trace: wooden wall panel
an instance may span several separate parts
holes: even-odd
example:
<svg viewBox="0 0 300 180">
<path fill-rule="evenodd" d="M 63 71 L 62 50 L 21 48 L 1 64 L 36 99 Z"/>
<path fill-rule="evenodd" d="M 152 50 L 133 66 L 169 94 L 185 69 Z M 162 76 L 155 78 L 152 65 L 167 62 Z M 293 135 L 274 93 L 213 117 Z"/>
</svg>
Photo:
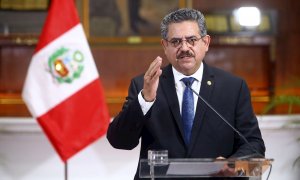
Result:
<svg viewBox="0 0 300 180">
<path fill-rule="evenodd" d="M 33 54 L 34 48 L 33 46 L 23 45 L 2 44 L 0 47 L 0 116 L 30 116 L 28 111 L 21 98 L 21 92 L 29 64 Z"/>
<path fill-rule="evenodd" d="M 237 0 L 226 1 L 220 0 L 193 0 L 193 7 L 205 12 L 219 10 L 230 10 L 242 6 L 251 5 L 268 10 L 276 10 L 278 14 L 277 34 L 273 37 L 275 41 L 268 44 L 243 44 L 227 45 L 214 41 L 215 37 L 213 37 L 212 45 L 206 57 L 206 62 L 242 77 L 246 80 L 251 90 L 255 112 L 260 113 L 268 100 L 266 97 L 271 94 L 280 95 L 284 94 L 300 96 L 300 87 L 292 83 L 300 79 L 300 53 L 299 49 L 300 33 L 300 24 L 294 21 L 300 18 L 300 1 L 296 0 L 289 0 L 285 1 L 279 0 L 247 0 L 243 1 Z M 124 99 L 127 93 L 127 89 L 131 78 L 136 75 L 144 73 L 151 61 L 158 55 L 162 56 L 165 60 L 163 52 L 158 42 L 157 46 L 153 45 L 125 45 L 121 46 L 115 45 L 105 46 L 93 46 L 92 50 L 100 75 L 105 90 L 105 94 L 109 107 L 111 115 L 114 116 L 121 108 Z M 14 43 L 6 43 L 6 39 L 4 44 L 0 42 L 0 116 L 28 116 L 29 114 L 26 108 L 20 98 L 20 94 L 29 63 L 34 50 L 34 46 L 22 45 L 14 45 Z M 276 109 L 275 113 L 287 113 L 286 107 Z M 167 60 L 163 62 L 167 65 Z M 284 88 L 287 84 L 289 88 Z"/>
<path fill-rule="evenodd" d="M 140 47 L 136 46 L 124 47 L 93 47 L 92 52 L 104 87 L 106 100 L 109 106 L 110 113 L 113 117 L 119 112 L 125 99 L 131 78 L 145 72 L 151 62 L 158 56 L 163 57 L 163 66 L 168 64 L 161 46 L 145 46 Z M 209 64 L 215 66 L 242 77 L 248 82 L 251 91 L 254 96 L 267 96 L 269 92 L 268 90 L 269 86 L 268 72 L 271 72 L 268 65 L 268 48 L 264 46 L 258 46 L 218 45 L 212 44 L 205 60 Z M 29 63 L 33 53 L 33 47 L 27 46 L 13 46 L 1 49 L 1 62 L 0 66 L 1 74 L 0 83 L 1 81 L 0 94 L 5 105 L 1 105 L 0 115 L 7 116 L 12 114 L 16 116 L 29 115 L 27 110 L 21 100 L 20 95 Z M 261 112 L 261 108 L 256 108 L 257 112 Z"/>
<path fill-rule="evenodd" d="M 207 63 L 220 68 L 241 77 L 247 81 L 249 87 L 253 93 L 257 95 L 258 91 L 268 91 L 270 84 L 271 80 L 269 74 L 272 70 L 270 65 L 271 61 L 269 57 L 269 48 L 266 46 L 252 46 L 238 45 L 232 46 L 224 45 L 222 46 L 213 46 L 209 51 L 205 59 Z"/>
<path fill-rule="evenodd" d="M 273 79 L 271 75 L 273 70 L 269 55 L 269 46 L 253 45 L 215 45 L 210 48 L 205 61 L 209 64 L 216 67 L 220 68 L 244 79 L 247 83 L 251 92 L 252 98 L 252 102 L 256 113 L 261 113 L 264 107 L 267 103 L 272 92 L 271 90 Z"/>
<path fill-rule="evenodd" d="M 29 64 L 32 57 L 33 51 L 34 50 L 32 46 L 0 46 L 0 83 L 1 81 L 0 92 L 3 93 L 20 93 L 21 90 L 23 85 L 23 79 L 27 71 L 27 68 Z"/>
<path fill-rule="evenodd" d="M 131 78 L 145 72 L 150 64 L 157 56 L 162 56 L 164 65 L 168 64 L 162 49 L 160 46 L 148 46 L 146 47 L 114 47 L 110 48 L 106 47 L 95 47 L 92 51 L 98 68 L 100 73 L 100 77 L 103 84 L 105 90 L 105 94 L 107 101 L 109 105 L 111 115 L 116 115 L 121 109 L 123 103 L 127 94 L 128 88 Z"/>
<path fill-rule="evenodd" d="M 102 48 L 93 48 L 93 54 L 102 80 L 105 85 L 106 93 L 108 97 L 115 96 L 124 96 L 127 92 L 128 85 L 132 77 L 136 76 L 145 72 L 152 61 L 158 56 L 162 56 L 165 65 L 167 61 L 160 46 L 152 47 L 138 47 Z"/>
<path fill-rule="evenodd" d="M 145 72 L 150 64 L 157 56 L 161 56 L 164 60 L 163 65 L 168 64 L 160 45 L 156 46 L 151 46 L 141 47 L 135 46 L 125 47 L 93 47 L 92 50 L 97 67 L 99 71 L 101 80 L 103 84 L 105 92 L 105 96 L 108 104 L 111 116 L 115 116 L 120 110 L 125 99 L 131 78 Z M 1 48 L 0 65 L 0 116 L 29 116 L 29 113 L 21 99 L 21 92 L 29 64 L 35 47 L 23 45 L 25 46 L 11 46 L 7 47 L 5 46 Z"/>
</svg>

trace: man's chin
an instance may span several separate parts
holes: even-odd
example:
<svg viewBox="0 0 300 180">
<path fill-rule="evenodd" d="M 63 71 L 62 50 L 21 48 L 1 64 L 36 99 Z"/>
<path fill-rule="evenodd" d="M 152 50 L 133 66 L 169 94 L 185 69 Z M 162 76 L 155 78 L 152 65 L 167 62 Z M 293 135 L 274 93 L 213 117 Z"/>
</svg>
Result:
<svg viewBox="0 0 300 180">
<path fill-rule="evenodd" d="M 192 75 L 190 74 L 192 71 L 192 74 L 195 68 L 195 65 L 190 63 L 185 63 L 180 65 L 179 66 L 180 72 L 186 75 Z"/>
<path fill-rule="evenodd" d="M 177 63 L 181 66 L 193 66 L 195 62 L 193 58 L 189 58 L 185 57 L 187 58 L 182 58 L 177 60 Z"/>
</svg>

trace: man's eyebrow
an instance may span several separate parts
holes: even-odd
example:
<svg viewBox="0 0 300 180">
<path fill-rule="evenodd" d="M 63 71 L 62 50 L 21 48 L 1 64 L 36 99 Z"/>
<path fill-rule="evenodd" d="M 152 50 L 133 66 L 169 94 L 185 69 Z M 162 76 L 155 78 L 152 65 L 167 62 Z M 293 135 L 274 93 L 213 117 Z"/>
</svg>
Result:
<svg viewBox="0 0 300 180">
<path fill-rule="evenodd" d="M 184 38 L 188 39 L 192 38 L 196 38 L 198 36 L 193 35 L 191 36 L 187 36 Z"/>
<path fill-rule="evenodd" d="M 191 36 L 185 36 L 184 38 L 187 39 L 194 38 L 198 36 L 193 35 Z M 181 40 L 182 38 L 178 37 L 174 37 L 170 39 L 174 40 Z"/>
<path fill-rule="evenodd" d="M 171 40 L 179 40 L 183 39 L 178 37 L 175 37 L 171 38 Z"/>
</svg>

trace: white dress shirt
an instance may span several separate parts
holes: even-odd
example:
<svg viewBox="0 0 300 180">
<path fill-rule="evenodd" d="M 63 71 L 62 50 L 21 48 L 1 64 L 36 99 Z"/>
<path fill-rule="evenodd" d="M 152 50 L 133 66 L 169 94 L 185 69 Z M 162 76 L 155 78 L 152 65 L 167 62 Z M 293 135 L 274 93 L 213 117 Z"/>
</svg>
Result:
<svg viewBox="0 0 300 180">
<path fill-rule="evenodd" d="M 192 88 L 197 92 L 199 92 L 200 91 L 201 83 L 203 75 L 203 63 L 201 62 L 200 68 L 193 74 L 189 76 L 186 76 L 179 72 L 173 67 L 172 66 L 173 76 L 174 74 L 175 87 L 177 95 L 180 108 L 180 113 L 181 115 L 182 103 L 183 94 L 185 87 L 185 86 L 181 79 L 187 77 L 194 77 L 195 79 L 194 83 L 192 84 Z M 140 93 L 138 95 L 138 100 L 144 115 L 147 113 L 152 106 L 155 101 L 155 100 L 151 102 L 146 102 L 142 96 L 140 91 Z M 196 94 L 192 94 L 194 95 L 194 114 L 196 111 L 196 109 L 198 98 Z"/>
</svg>

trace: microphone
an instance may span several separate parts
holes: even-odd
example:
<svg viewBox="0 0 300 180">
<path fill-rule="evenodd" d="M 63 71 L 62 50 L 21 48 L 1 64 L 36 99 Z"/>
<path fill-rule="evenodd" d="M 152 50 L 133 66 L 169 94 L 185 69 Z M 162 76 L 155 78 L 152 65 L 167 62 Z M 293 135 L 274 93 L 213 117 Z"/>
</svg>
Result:
<svg viewBox="0 0 300 180">
<path fill-rule="evenodd" d="M 193 91 L 193 93 L 197 95 L 205 104 L 207 106 L 215 113 L 235 132 L 242 138 L 255 154 L 248 155 L 237 158 L 238 159 L 246 159 L 254 157 L 265 158 L 265 157 L 256 150 L 249 142 L 245 137 L 245 136 L 241 134 L 238 130 L 229 123 L 223 116 L 208 103 L 204 98 L 191 87 L 191 83 L 190 85 L 186 86 Z"/>
</svg>

